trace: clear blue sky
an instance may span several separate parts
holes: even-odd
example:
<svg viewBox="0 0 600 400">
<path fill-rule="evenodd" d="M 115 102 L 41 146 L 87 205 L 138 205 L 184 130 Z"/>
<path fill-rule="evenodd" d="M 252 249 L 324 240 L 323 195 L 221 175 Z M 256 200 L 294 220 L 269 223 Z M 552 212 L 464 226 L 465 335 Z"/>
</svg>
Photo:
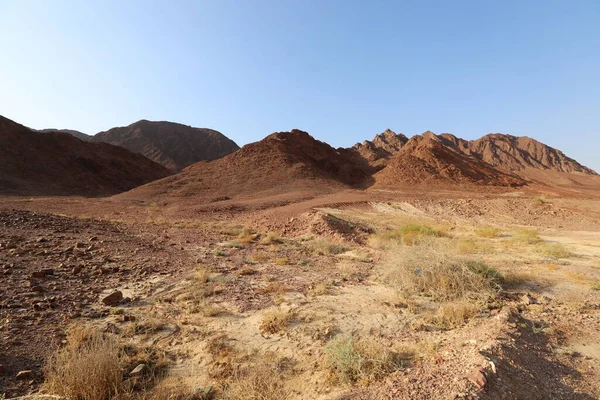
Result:
<svg viewBox="0 0 600 400">
<path fill-rule="evenodd" d="M 0 0 L 0 114 L 34 128 L 52 127 L 77 129 L 89 134 L 142 119 L 167 120 L 217 129 L 241 144 L 261 139 L 271 132 L 300 128 L 335 146 L 350 146 L 388 128 L 410 135 L 425 131 L 450 132 L 470 140 L 491 132 L 531 136 L 553 146 L 600 171 L 600 0 L 353 1 L 345 0 L 214 0 L 210 1 L 92 0 Z"/>
</svg>

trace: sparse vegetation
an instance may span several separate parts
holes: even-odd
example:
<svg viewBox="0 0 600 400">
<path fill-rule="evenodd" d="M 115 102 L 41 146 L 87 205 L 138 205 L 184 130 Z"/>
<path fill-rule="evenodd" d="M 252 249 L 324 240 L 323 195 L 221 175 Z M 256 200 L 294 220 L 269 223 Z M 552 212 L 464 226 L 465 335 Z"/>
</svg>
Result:
<svg viewBox="0 0 600 400">
<path fill-rule="evenodd" d="M 209 266 L 203 265 L 201 265 L 196 268 L 196 270 L 194 274 L 194 279 L 197 284 L 202 285 L 207 284 L 205 283 L 209 282 L 211 270 Z"/>
<path fill-rule="evenodd" d="M 66 346 L 50 357 L 44 369 L 46 380 L 43 388 L 47 392 L 74 399 L 97 400 L 109 400 L 118 395 L 122 390 L 122 370 L 120 360 L 120 348 L 118 342 L 110 336 L 93 329 L 77 327 L 72 329 L 68 334 Z"/>
<path fill-rule="evenodd" d="M 574 256 L 563 244 L 559 243 L 545 243 L 539 247 L 535 250 L 540 254 L 548 257 L 557 258 L 555 259 L 568 258 Z"/>
<path fill-rule="evenodd" d="M 262 320 L 260 326 L 260 330 L 265 333 L 272 334 L 276 334 L 282 332 L 287 328 L 288 324 L 292 321 L 294 316 L 293 313 L 279 310 L 275 310 L 271 311 L 268 311 L 263 314 Z"/>
<path fill-rule="evenodd" d="M 470 319 L 476 315 L 480 309 L 480 306 L 469 301 L 463 300 L 458 300 L 460 301 L 449 302 L 441 304 L 437 312 L 425 320 L 430 323 L 442 329 L 453 329 L 461 326 Z"/>
<path fill-rule="evenodd" d="M 590 288 L 595 291 L 600 291 L 600 282 L 596 281 L 591 283 Z"/>
<path fill-rule="evenodd" d="M 286 257 L 279 257 L 281 258 L 276 258 L 273 262 L 274 264 L 279 265 L 288 265 L 289 263 L 289 259 Z"/>
<path fill-rule="evenodd" d="M 499 289 L 500 274 L 483 263 L 478 263 L 460 256 L 454 251 L 450 241 L 432 240 L 424 240 L 418 246 L 404 247 L 398 246 L 391 252 L 386 273 L 385 279 L 395 285 L 402 291 L 408 294 L 419 294 L 429 296 L 438 301 L 446 301 L 469 297 L 481 298 L 489 296 Z"/>
<path fill-rule="evenodd" d="M 328 239 L 322 238 L 312 240 L 311 246 L 316 253 L 320 255 L 336 255 L 344 253 L 348 249 L 343 244 L 334 242 Z"/>
<path fill-rule="evenodd" d="M 528 229 L 522 229 L 518 231 L 513 235 L 513 241 L 523 244 L 529 245 L 536 244 L 542 242 L 542 240 L 539 236 L 538 230 Z"/>
<path fill-rule="evenodd" d="M 281 243 L 281 239 L 279 235 L 273 232 L 269 232 L 258 242 L 262 245 L 269 245 Z"/>
<path fill-rule="evenodd" d="M 500 236 L 501 230 L 498 228 L 492 226 L 484 225 L 482 226 L 478 226 L 475 230 L 475 234 L 480 237 L 487 238 L 496 238 Z"/>
<path fill-rule="evenodd" d="M 546 197 L 542 195 L 538 196 L 534 196 L 532 199 L 532 200 L 535 204 L 542 205 L 546 203 L 547 201 Z"/>
<path fill-rule="evenodd" d="M 383 345 L 372 340 L 359 340 L 349 337 L 337 337 L 332 340 L 326 345 L 325 349 L 328 367 L 334 378 L 342 382 L 351 383 L 359 381 L 364 381 L 366 382 L 378 380 L 390 373 L 407 365 L 409 359 L 412 358 L 412 354 L 406 353 L 397 353 L 390 350 L 389 347 Z"/>
<path fill-rule="evenodd" d="M 234 378 L 230 381 L 225 390 L 225 398 L 229 400 L 286 400 L 291 398 L 292 393 L 290 389 L 285 386 L 286 380 L 281 371 L 269 364 L 265 363 L 258 363 L 235 373 Z"/>
<path fill-rule="evenodd" d="M 381 232 L 383 233 L 372 235 L 369 239 L 369 244 L 376 248 L 385 248 L 389 247 L 390 242 L 400 242 L 408 246 L 415 245 L 422 237 L 442 237 L 446 234 L 427 225 L 421 224 L 406 224 L 396 230 Z"/>
</svg>

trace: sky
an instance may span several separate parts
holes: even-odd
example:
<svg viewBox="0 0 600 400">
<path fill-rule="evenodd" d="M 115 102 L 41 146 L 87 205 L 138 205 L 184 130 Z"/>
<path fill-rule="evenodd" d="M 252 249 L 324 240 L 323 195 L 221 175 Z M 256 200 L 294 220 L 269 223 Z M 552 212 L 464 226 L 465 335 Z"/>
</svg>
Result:
<svg viewBox="0 0 600 400">
<path fill-rule="evenodd" d="M 32 128 L 69 128 L 92 134 L 142 119 L 171 121 L 219 130 L 241 145 L 260 139 L 273 132 L 299 128 L 336 147 L 347 147 L 388 129 L 411 135 L 430 130 L 437 133 L 449 132 L 469 140 L 495 132 L 534 137 L 600 172 L 600 0 L 508 0 L 436 1 L 268 0 L 157 1 L 151 0 L 0 0 L 0 114 Z"/>
</svg>

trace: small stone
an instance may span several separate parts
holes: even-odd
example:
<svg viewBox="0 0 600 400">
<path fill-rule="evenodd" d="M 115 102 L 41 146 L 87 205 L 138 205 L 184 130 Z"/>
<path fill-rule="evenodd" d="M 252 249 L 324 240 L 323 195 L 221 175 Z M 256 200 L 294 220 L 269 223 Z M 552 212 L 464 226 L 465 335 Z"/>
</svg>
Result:
<svg viewBox="0 0 600 400">
<path fill-rule="evenodd" d="M 71 272 L 72 272 L 73 275 L 77 275 L 78 274 L 82 271 L 82 267 L 81 266 L 77 266 L 73 268 Z"/>
<path fill-rule="evenodd" d="M 54 275 L 54 269 L 44 269 L 40 272 L 43 272 L 46 276 L 50 275 Z"/>
<path fill-rule="evenodd" d="M 31 286 L 30 289 L 32 292 L 42 292 L 43 290 L 43 288 L 39 285 L 34 285 L 36 286 Z"/>
<path fill-rule="evenodd" d="M 3 375 L 6 371 L 6 367 L 4 365 L 0 364 L 0 375 Z"/>
<path fill-rule="evenodd" d="M 130 373 L 129 375 L 133 377 L 140 376 L 142 376 L 145 371 L 147 368 L 146 364 L 142 364 L 144 363 L 137 365 Z"/>
<path fill-rule="evenodd" d="M 467 374 L 467 378 L 480 389 L 483 389 L 487 383 L 487 380 L 482 370 L 473 370 Z"/>
<path fill-rule="evenodd" d="M 32 370 L 22 370 L 24 371 L 19 371 L 16 376 L 16 379 L 19 380 L 24 380 L 31 379 L 33 375 L 33 374 Z"/>
<path fill-rule="evenodd" d="M 102 301 L 105 305 L 112 306 L 117 305 L 122 299 L 123 301 L 123 295 L 121 291 L 116 291 L 103 298 Z"/>
<path fill-rule="evenodd" d="M 536 299 L 532 296 L 528 294 L 524 294 L 520 299 L 522 304 L 526 305 L 535 304 L 537 303 Z"/>
<path fill-rule="evenodd" d="M 32 278 L 44 278 L 46 275 L 46 273 L 42 271 L 34 271 L 31 275 Z"/>
</svg>

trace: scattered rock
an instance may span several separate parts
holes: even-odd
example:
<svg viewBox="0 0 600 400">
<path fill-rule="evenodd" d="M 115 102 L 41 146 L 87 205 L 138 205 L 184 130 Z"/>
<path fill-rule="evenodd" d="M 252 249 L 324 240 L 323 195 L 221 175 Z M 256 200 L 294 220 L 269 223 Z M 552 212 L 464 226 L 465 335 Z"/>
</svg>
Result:
<svg viewBox="0 0 600 400">
<path fill-rule="evenodd" d="M 129 375 L 133 377 L 135 377 L 142 376 L 146 370 L 147 368 L 146 364 L 142 364 L 144 363 L 137 365 L 130 373 Z"/>
<path fill-rule="evenodd" d="M 521 297 L 521 303 L 525 305 L 536 304 L 537 302 L 535 298 L 529 294 L 526 294 Z"/>
<path fill-rule="evenodd" d="M 474 370 L 473 370 L 467 374 L 467 378 L 480 389 L 483 389 L 487 383 L 487 380 L 483 372 L 484 371 L 480 369 L 476 369 Z"/>
<path fill-rule="evenodd" d="M 6 371 L 6 367 L 4 365 L 0 364 L 0 375 L 3 375 Z"/>
<path fill-rule="evenodd" d="M 72 274 L 75 275 L 79 274 L 82 270 L 82 267 L 81 266 L 77 266 L 72 269 Z"/>
<path fill-rule="evenodd" d="M 33 376 L 33 371 L 31 370 L 22 370 L 17 373 L 16 378 L 18 380 L 24 380 L 31 379 Z"/>
<path fill-rule="evenodd" d="M 102 301 L 105 305 L 112 306 L 116 305 L 123 300 L 123 295 L 121 291 L 116 291 L 103 298 Z"/>
<path fill-rule="evenodd" d="M 46 274 L 43 270 L 41 271 L 36 271 L 32 272 L 31 277 L 34 278 L 43 278 L 47 275 Z"/>
</svg>

